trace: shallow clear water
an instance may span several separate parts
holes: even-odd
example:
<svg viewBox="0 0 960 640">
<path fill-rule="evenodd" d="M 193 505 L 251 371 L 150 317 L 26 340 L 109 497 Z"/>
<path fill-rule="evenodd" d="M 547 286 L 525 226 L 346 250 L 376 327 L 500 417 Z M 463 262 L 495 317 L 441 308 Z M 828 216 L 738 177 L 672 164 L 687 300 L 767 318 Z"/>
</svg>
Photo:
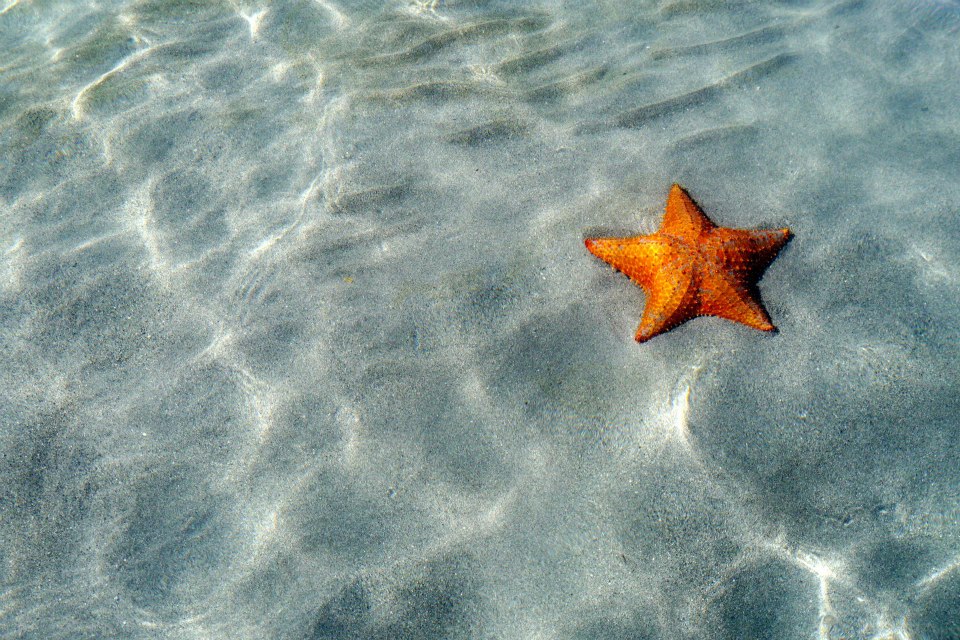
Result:
<svg viewBox="0 0 960 640">
<path fill-rule="evenodd" d="M 130 1 L 93 3 L 5 0 L 0 12 L 0 638 L 324 638 L 957 639 L 960 635 L 960 404 L 959 396 L 960 6 L 955 2 L 325 2 Z M 584 251 L 584 236 L 654 231 L 671 182 L 682 183 L 719 225 L 746 228 L 790 226 L 795 235 L 759 285 L 779 333 L 769 335 L 716 319 L 700 318 L 640 346 L 632 341 L 644 294 Z"/>
</svg>

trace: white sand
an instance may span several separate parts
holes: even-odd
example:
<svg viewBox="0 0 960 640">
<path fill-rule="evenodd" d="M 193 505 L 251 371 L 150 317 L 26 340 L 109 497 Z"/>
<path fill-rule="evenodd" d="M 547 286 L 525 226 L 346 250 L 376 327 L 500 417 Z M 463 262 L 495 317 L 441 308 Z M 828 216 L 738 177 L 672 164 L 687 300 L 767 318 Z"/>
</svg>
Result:
<svg viewBox="0 0 960 640">
<path fill-rule="evenodd" d="M 103 2 L 87 5 L 7 0 L 0 14 L 0 638 L 338 638 L 947 639 L 960 637 L 960 449 L 958 257 L 960 250 L 960 6 L 955 2 L 580 2 Z M 672 181 L 683 183 L 717 224 L 750 228 L 790 226 L 795 235 L 759 285 L 779 333 L 771 336 L 717 319 L 697 319 L 640 347 L 632 341 L 644 294 L 583 250 L 585 235 L 653 231 Z"/>
</svg>

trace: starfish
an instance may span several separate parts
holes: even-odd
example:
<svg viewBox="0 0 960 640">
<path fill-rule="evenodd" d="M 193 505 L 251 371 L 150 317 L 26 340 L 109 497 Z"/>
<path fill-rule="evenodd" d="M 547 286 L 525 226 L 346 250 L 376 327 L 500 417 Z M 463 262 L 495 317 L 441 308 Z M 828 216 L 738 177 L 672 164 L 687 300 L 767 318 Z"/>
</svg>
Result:
<svg viewBox="0 0 960 640">
<path fill-rule="evenodd" d="M 646 291 L 647 298 L 641 321 L 635 336 L 636 342 L 644 342 L 698 316 L 715 316 L 728 319 L 764 331 L 776 330 L 760 301 L 756 285 L 765 270 L 792 236 L 789 229 L 744 230 L 718 227 L 708 218 L 682 187 L 674 183 L 667 199 L 666 211 L 659 230 L 655 234 L 621 238 L 591 238 L 584 241 L 590 252 L 627 276 Z"/>
</svg>

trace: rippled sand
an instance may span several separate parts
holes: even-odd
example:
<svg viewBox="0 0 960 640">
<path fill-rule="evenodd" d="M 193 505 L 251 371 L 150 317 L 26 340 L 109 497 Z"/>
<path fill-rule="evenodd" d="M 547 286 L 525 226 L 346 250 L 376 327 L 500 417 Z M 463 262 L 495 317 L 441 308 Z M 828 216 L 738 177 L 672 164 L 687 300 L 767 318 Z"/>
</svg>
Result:
<svg viewBox="0 0 960 640">
<path fill-rule="evenodd" d="M 7 0 L 0 10 L 0 638 L 529 638 L 955 640 L 960 637 L 960 316 L 958 312 L 960 176 L 960 6 L 955 2 L 455 2 L 50 2 Z M 789 227 L 795 235 L 759 285 L 779 333 L 771 336 L 716 319 L 697 319 L 640 347 L 632 341 L 644 294 L 584 251 L 583 237 L 653 231 L 674 181 L 685 184 L 717 224 L 740 228 Z"/>
</svg>

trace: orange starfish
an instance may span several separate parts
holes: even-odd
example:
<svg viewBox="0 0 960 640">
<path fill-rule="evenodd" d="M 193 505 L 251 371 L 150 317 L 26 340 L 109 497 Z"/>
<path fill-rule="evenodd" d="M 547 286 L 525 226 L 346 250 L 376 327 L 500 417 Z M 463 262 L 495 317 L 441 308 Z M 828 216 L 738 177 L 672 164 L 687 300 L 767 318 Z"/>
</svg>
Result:
<svg viewBox="0 0 960 640">
<path fill-rule="evenodd" d="M 790 229 L 746 230 L 717 227 L 679 184 L 673 184 L 667 202 L 665 215 L 659 230 L 655 234 L 623 238 L 606 238 L 586 239 L 585 244 L 589 251 L 629 277 L 647 292 L 647 301 L 635 338 L 640 343 L 698 316 L 715 316 L 725 318 L 764 331 L 775 329 L 760 301 L 755 283 L 791 237 Z"/>
</svg>

